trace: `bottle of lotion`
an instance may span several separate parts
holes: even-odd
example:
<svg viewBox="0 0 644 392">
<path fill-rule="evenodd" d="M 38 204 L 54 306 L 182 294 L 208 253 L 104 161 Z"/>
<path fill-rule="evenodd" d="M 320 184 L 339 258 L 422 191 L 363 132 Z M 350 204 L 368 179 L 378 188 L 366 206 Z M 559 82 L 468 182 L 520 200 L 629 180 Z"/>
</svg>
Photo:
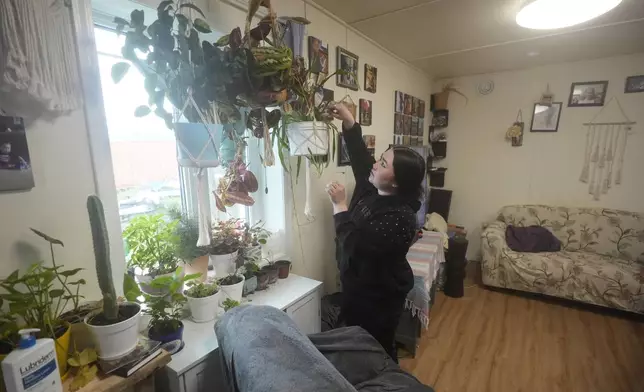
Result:
<svg viewBox="0 0 644 392">
<path fill-rule="evenodd" d="M 33 334 L 39 332 L 39 329 L 25 329 L 19 331 L 21 336 L 18 348 L 9 354 L 2 362 L 2 370 L 6 388 L 8 392 L 62 392 L 62 381 L 59 373 L 54 340 L 47 338 L 37 340 Z"/>
</svg>

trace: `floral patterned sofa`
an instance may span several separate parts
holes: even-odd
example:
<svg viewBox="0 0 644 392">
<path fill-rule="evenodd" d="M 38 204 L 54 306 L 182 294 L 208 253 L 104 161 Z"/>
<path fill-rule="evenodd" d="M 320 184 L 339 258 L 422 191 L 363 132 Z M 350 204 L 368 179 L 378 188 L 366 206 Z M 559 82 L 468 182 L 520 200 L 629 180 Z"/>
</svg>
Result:
<svg viewBox="0 0 644 392">
<path fill-rule="evenodd" d="M 644 214 L 597 208 L 572 208 L 535 205 L 516 205 L 502 208 L 495 222 L 488 225 L 482 232 L 482 277 L 485 285 L 543 294 L 644 314 Z M 524 226 L 539 225 L 547 228 L 562 242 L 562 252 L 526 253 L 514 252 L 506 244 L 505 233 L 507 225 Z"/>
</svg>

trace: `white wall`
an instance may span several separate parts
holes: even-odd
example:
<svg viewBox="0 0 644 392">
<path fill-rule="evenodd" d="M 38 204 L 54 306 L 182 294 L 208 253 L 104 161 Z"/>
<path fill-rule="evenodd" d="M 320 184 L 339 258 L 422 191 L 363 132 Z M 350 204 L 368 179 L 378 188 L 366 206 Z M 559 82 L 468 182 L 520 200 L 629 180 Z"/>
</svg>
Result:
<svg viewBox="0 0 644 392">
<path fill-rule="evenodd" d="M 86 268 L 82 275 L 89 283 L 84 290 L 88 298 L 98 298 L 100 292 L 95 282 L 95 271 L 91 237 L 86 209 L 86 196 L 95 192 L 94 179 L 83 110 L 78 110 L 51 123 L 40 121 L 27 125 L 27 138 L 35 181 L 35 188 L 27 192 L 0 194 L 0 201 L 2 221 L 0 228 L 0 276 L 5 277 L 17 268 L 23 269 L 35 262 L 43 260 L 51 266 L 48 243 L 38 237 L 28 229 L 33 227 L 65 242 L 65 248 L 55 247 L 57 264 L 63 264 L 68 268 Z"/>
<path fill-rule="evenodd" d="M 469 104 L 456 95 L 450 99 L 446 188 L 454 191 L 449 222 L 464 225 L 469 231 L 469 257 L 475 258 L 479 256 L 481 224 L 494 218 L 500 207 L 510 204 L 537 203 L 567 206 L 597 206 L 644 212 L 644 177 L 641 172 L 644 167 L 644 94 L 624 94 L 625 78 L 629 76 L 644 74 L 644 53 L 598 60 L 545 66 L 528 70 L 464 77 L 452 81 L 469 97 Z M 624 166 L 624 179 L 622 185 L 615 187 L 597 202 L 588 193 L 588 186 L 578 181 L 584 160 L 586 130 L 582 124 L 591 120 L 602 108 L 567 108 L 567 102 L 572 82 L 609 80 L 607 100 L 616 97 L 631 120 L 637 122 L 629 139 Z M 556 102 L 564 101 L 558 133 L 529 133 L 533 107 L 549 83 Z M 522 147 L 514 148 L 504 140 L 504 134 L 516 119 L 518 109 L 522 109 L 526 130 Z M 597 121 L 622 121 L 614 101 L 603 112 Z M 476 91 L 476 84 L 493 79 L 496 88 L 491 95 L 481 96 Z M 448 81 L 440 80 L 435 83 L 436 89 Z"/>
</svg>

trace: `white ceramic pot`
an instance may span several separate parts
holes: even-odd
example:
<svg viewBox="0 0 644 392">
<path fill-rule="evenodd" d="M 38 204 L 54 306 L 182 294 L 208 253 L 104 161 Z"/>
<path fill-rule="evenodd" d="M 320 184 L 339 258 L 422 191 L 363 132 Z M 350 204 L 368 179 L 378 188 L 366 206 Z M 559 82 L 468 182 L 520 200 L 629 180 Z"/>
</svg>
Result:
<svg viewBox="0 0 644 392">
<path fill-rule="evenodd" d="M 210 265 L 214 267 L 215 276 L 217 279 L 225 277 L 235 272 L 236 268 L 236 262 L 238 255 L 238 250 L 233 253 L 222 255 L 210 255 L 209 257 Z"/>
<path fill-rule="evenodd" d="M 328 126 L 322 122 L 301 122 L 297 123 L 288 124 L 287 133 L 289 140 L 290 154 L 296 156 L 321 155 L 327 155 L 329 148 L 329 133 Z"/>
<path fill-rule="evenodd" d="M 228 286 L 224 285 L 220 285 L 220 287 L 222 294 L 220 298 L 220 303 L 222 303 L 229 298 L 236 301 L 241 302 L 243 292 L 243 288 L 245 279 L 243 275 L 238 275 L 242 278 L 241 281 L 233 285 Z"/>
<path fill-rule="evenodd" d="M 201 298 L 193 298 L 186 296 L 191 313 L 193 321 L 200 323 L 206 322 L 214 320 L 217 314 L 219 306 L 221 294 L 221 290 L 209 297 Z"/>
<path fill-rule="evenodd" d="M 173 272 L 165 274 L 157 275 L 153 277 L 149 275 L 141 275 L 135 274 L 135 279 L 141 290 L 143 292 L 150 295 L 157 296 L 161 296 L 167 294 L 164 290 L 156 289 L 152 288 L 150 284 L 155 278 L 169 276 L 171 276 L 175 273 Z M 185 276 L 186 272 L 186 268 L 182 268 L 181 277 Z M 183 292 L 183 286 L 176 291 L 179 293 Z"/>
<path fill-rule="evenodd" d="M 88 323 L 88 320 L 98 313 L 102 312 L 102 310 L 88 314 L 85 318 L 84 321 L 93 337 L 96 344 L 99 358 L 106 360 L 114 360 L 125 356 L 133 351 L 136 347 L 138 342 L 139 324 L 139 320 L 141 313 L 141 307 L 136 303 L 127 303 L 118 305 L 136 306 L 138 309 L 135 315 L 126 320 L 113 325 L 101 326 L 95 326 Z"/>
</svg>

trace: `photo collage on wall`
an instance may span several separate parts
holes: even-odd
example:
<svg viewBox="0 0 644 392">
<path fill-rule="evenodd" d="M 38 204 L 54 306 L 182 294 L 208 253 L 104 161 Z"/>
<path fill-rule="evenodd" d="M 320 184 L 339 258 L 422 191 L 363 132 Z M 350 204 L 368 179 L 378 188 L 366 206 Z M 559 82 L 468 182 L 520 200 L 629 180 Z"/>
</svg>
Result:
<svg viewBox="0 0 644 392">
<path fill-rule="evenodd" d="M 395 93 L 394 139 L 393 143 L 400 145 L 420 146 L 424 145 L 425 135 L 425 101 L 397 90 Z"/>
</svg>

